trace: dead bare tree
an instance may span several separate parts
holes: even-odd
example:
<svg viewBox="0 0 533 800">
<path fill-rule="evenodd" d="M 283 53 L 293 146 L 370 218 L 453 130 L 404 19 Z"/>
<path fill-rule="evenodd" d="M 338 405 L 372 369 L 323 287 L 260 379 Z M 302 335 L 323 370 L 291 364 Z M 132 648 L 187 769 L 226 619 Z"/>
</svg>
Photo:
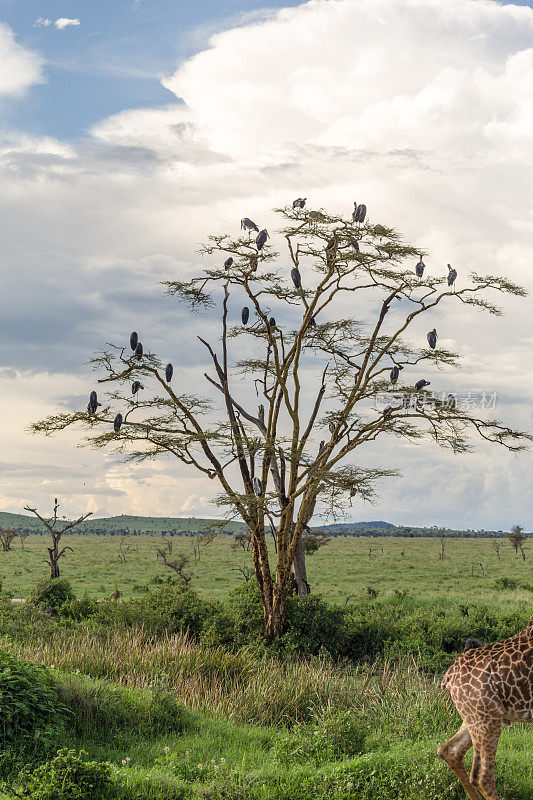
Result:
<svg viewBox="0 0 533 800">
<path fill-rule="evenodd" d="M 440 545 L 439 560 L 445 560 L 445 549 L 447 541 L 447 537 L 444 531 L 441 531 L 439 538 Z"/>
<path fill-rule="evenodd" d="M 60 550 L 59 545 L 62 535 L 67 531 L 79 525 L 93 513 L 89 512 L 81 516 L 76 520 L 64 523 L 61 527 L 55 527 L 59 524 L 58 515 L 59 503 L 55 497 L 53 513 L 49 519 L 46 519 L 40 515 L 36 508 L 25 506 L 24 509 L 35 515 L 45 527 L 49 533 L 52 539 L 52 546 L 47 548 L 49 554 L 49 558 L 46 562 L 50 567 L 52 579 L 60 577 L 59 560 L 67 550 L 73 551 L 70 546 L 65 546 Z"/>
<path fill-rule="evenodd" d="M 492 544 L 493 549 L 496 551 L 497 557 L 499 562 L 501 562 L 500 550 L 502 545 L 502 541 L 493 541 Z"/>
<path fill-rule="evenodd" d="M 120 562 L 127 563 L 127 558 L 130 552 L 135 551 L 133 550 L 138 549 L 138 545 L 134 546 L 129 540 L 128 542 L 129 537 L 124 535 L 125 536 L 121 536 L 119 543 L 118 551 L 117 555 Z"/>
<path fill-rule="evenodd" d="M 363 468 L 350 460 L 385 435 L 414 440 L 428 438 L 458 454 L 468 451 L 470 433 L 516 451 L 524 448 L 533 437 L 460 407 L 447 396 L 427 392 L 422 367 L 458 367 L 458 355 L 442 347 L 421 347 L 406 340 L 412 325 L 449 302 L 499 315 L 500 309 L 487 297 L 491 293 L 525 296 L 525 291 L 502 276 L 462 275 L 463 287 L 448 286 L 447 276 L 412 269 L 422 250 L 405 243 L 395 229 L 376 224 L 355 222 L 333 214 L 288 208 L 280 210 L 288 265 L 273 265 L 279 254 L 247 237 L 211 236 L 201 251 L 213 264 L 189 280 L 167 281 L 168 292 L 197 312 L 221 304 L 221 338 L 218 346 L 199 336 L 211 368 L 204 374 L 213 396 L 208 398 L 171 387 L 172 372 L 145 347 L 136 354 L 114 344 L 92 360 L 95 369 L 104 373 L 99 381 L 112 388 L 100 409 L 95 400 L 86 411 L 58 413 L 34 424 L 31 430 L 49 435 L 77 423 L 93 432 L 88 438 L 96 448 L 110 448 L 136 462 L 168 454 L 219 484 L 218 505 L 227 510 L 228 519 L 240 518 L 251 532 L 253 564 L 263 603 L 265 637 L 270 640 L 284 632 L 286 603 L 293 568 L 299 595 L 308 593 L 302 538 L 318 506 L 331 518 L 341 515 L 353 497 L 371 501 L 378 479 L 398 474 L 392 469 Z M 349 309 L 377 307 L 376 315 L 368 324 L 353 319 Z M 231 325 L 234 309 L 229 303 L 245 297 L 241 324 Z M 141 401 L 131 397 L 130 381 L 140 380 L 147 389 Z M 249 386 L 261 399 L 257 411 L 251 410 Z M 268 536 L 274 535 L 274 566 L 266 544 Z M 400 371 L 407 382 L 397 387 Z M 389 392 L 385 408 L 381 400 Z"/>
<path fill-rule="evenodd" d="M 511 530 L 507 533 L 507 537 L 517 556 L 519 551 L 520 552 L 524 561 L 526 560 L 526 555 L 524 549 L 524 545 L 527 540 L 527 537 L 524 532 L 524 528 L 519 524 L 513 526 Z"/>
<path fill-rule="evenodd" d="M 171 541 L 166 541 L 165 546 L 161 548 L 157 548 L 157 557 L 165 566 L 174 571 L 187 587 L 194 576 L 194 573 L 185 570 L 190 560 L 188 556 L 179 552 L 175 558 L 171 558 L 173 549 Z"/>
<path fill-rule="evenodd" d="M 254 576 L 254 569 L 248 566 L 244 565 L 242 566 L 233 566 L 232 569 L 241 573 L 246 583 L 250 581 L 249 580 Z"/>
<path fill-rule="evenodd" d="M 200 561 L 201 553 L 203 543 L 202 541 L 202 537 L 195 536 L 193 540 L 193 553 L 196 560 Z"/>
<path fill-rule="evenodd" d="M 10 529 L 4 528 L 0 528 L 0 541 L 2 548 L 4 552 L 10 551 L 12 543 L 17 536 L 20 536 L 20 531 L 14 528 Z"/>
</svg>

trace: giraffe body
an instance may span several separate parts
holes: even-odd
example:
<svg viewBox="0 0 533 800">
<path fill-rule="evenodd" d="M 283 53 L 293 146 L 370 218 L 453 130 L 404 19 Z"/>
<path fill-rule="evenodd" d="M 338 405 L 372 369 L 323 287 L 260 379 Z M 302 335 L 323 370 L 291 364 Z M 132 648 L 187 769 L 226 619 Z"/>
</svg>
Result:
<svg viewBox="0 0 533 800">
<path fill-rule="evenodd" d="M 441 685 L 448 690 L 464 723 L 457 734 L 440 748 L 438 752 L 458 777 L 470 800 L 499 800 L 494 781 L 494 766 L 498 742 L 504 722 L 533 722 L 533 616 L 527 628 L 503 642 L 467 650 L 461 654 L 447 671 Z M 472 770 L 469 777 L 462 760 L 471 745 L 474 749 Z"/>
</svg>

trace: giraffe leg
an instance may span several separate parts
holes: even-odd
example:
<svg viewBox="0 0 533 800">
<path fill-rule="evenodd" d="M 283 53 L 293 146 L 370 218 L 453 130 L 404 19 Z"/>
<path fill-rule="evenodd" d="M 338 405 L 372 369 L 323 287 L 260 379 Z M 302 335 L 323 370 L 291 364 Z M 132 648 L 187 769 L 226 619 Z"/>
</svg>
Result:
<svg viewBox="0 0 533 800">
<path fill-rule="evenodd" d="M 474 757 L 470 780 L 486 800 L 500 800 L 496 789 L 494 771 L 497 747 L 502 728 L 502 720 L 491 720 L 490 722 L 474 725 L 471 730 L 474 749 Z"/>
<path fill-rule="evenodd" d="M 481 800 L 480 795 L 470 781 L 468 774 L 464 765 L 464 757 L 469 748 L 472 746 L 472 739 L 467 726 L 464 722 L 458 732 L 447 742 L 438 749 L 438 754 L 448 765 L 460 781 L 467 794 L 469 800 Z"/>
</svg>

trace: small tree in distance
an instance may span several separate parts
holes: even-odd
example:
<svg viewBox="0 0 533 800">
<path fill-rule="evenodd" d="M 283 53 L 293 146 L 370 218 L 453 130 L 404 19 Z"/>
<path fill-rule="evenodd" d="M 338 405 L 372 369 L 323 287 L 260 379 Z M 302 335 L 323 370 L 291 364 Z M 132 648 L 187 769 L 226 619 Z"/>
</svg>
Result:
<svg viewBox="0 0 533 800">
<path fill-rule="evenodd" d="M 53 515 L 48 519 L 43 518 L 36 509 L 25 505 L 24 509 L 35 515 L 42 523 L 49 533 L 52 539 L 52 545 L 48 548 L 49 558 L 46 562 L 50 567 L 52 579 L 60 577 L 59 560 L 67 550 L 73 551 L 70 546 L 66 546 L 60 549 L 59 545 L 62 535 L 67 531 L 79 525 L 93 513 L 89 512 L 72 521 L 64 523 L 62 527 L 57 527 L 59 521 L 58 515 L 59 504 L 57 498 L 54 501 Z"/>
<path fill-rule="evenodd" d="M 507 533 L 507 537 L 517 556 L 518 555 L 519 550 L 525 562 L 526 557 L 524 549 L 524 545 L 527 540 L 527 537 L 524 533 L 524 528 L 519 524 L 513 526 L 511 530 Z"/>
<path fill-rule="evenodd" d="M 195 575 L 187 569 L 190 559 L 186 554 L 180 553 L 173 555 L 173 544 L 171 540 L 166 540 L 163 546 L 156 549 L 158 560 L 163 564 L 170 569 L 183 581 L 187 587 Z"/>
<path fill-rule="evenodd" d="M 221 339 L 216 345 L 200 334 L 211 368 L 204 374 L 211 397 L 193 392 L 179 381 L 157 356 L 138 346 L 136 332 L 130 341 L 136 352 L 115 344 L 91 361 L 110 391 L 100 410 L 94 402 L 89 411 L 58 413 L 34 424 L 31 430 L 49 435 L 76 423 L 89 430 L 89 439 L 96 448 L 109 448 L 137 463 L 168 454 L 217 483 L 220 491 L 215 502 L 227 511 L 227 519 L 240 518 L 250 530 L 254 571 L 263 602 L 265 636 L 269 641 L 284 632 L 286 603 L 293 566 L 299 596 L 308 592 L 302 539 L 318 506 L 332 520 L 343 514 L 353 498 L 373 500 L 377 480 L 398 474 L 394 469 L 365 467 L 364 450 L 386 435 L 414 441 L 428 438 L 458 454 L 468 451 L 471 432 L 511 450 L 521 450 L 532 437 L 458 406 L 454 401 L 427 393 L 423 367 L 458 366 L 458 355 L 429 341 L 411 343 L 405 336 L 411 325 L 445 303 L 472 306 L 498 316 L 500 310 L 487 296 L 494 293 L 524 296 L 524 289 L 497 275 L 461 277 L 461 289 L 449 284 L 448 276 L 424 270 L 420 248 L 407 244 L 393 228 L 318 211 L 286 208 L 280 210 L 285 256 L 281 264 L 262 231 L 256 242 L 248 236 L 212 235 L 201 251 L 213 264 L 189 280 L 168 281 L 166 289 L 196 312 L 220 307 Z M 132 396 L 132 380 L 146 387 L 141 399 Z M 354 309 L 368 317 L 367 323 L 354 318 Z M 275 552 L 272 557 L 266 543 L 272 534 Z M 385 407 L 378 402 L 385 392 L 391 393 Z"/>
<path fill-rule="evenodd" d="M 12 550 L 11 546 L 14 539 L 21 535 L 19 529 L 10 529 L 0 528 L 0 541 L 3 551 L 6 552 Z"/>
</svg>

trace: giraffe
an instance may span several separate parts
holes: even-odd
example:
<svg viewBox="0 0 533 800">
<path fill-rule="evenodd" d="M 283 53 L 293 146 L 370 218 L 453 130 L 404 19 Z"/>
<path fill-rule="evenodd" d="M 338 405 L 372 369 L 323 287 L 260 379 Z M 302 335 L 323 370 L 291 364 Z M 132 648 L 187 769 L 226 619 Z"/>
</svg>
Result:
<svg viewBox="0 0 533 800">
<path fill-rule="evenodd" d="M 500 800 L 495 786 L 494 769 L 497 747 L 503 724 L 516 721 L 533 723 L 533 615 L 528 626 L 516 635 L 502 642 L 466 650 L 459 656 L 445 674 L 441 686 L 447 689 L 462 719 L 462 725 L 455 735 L 438 749 L 438 753 L 457 776 L 470 800 Z M 464 764 L 464 756 L 472 745 L 474 750 L 472 769 L 469 777 Z"/>
</svg>

